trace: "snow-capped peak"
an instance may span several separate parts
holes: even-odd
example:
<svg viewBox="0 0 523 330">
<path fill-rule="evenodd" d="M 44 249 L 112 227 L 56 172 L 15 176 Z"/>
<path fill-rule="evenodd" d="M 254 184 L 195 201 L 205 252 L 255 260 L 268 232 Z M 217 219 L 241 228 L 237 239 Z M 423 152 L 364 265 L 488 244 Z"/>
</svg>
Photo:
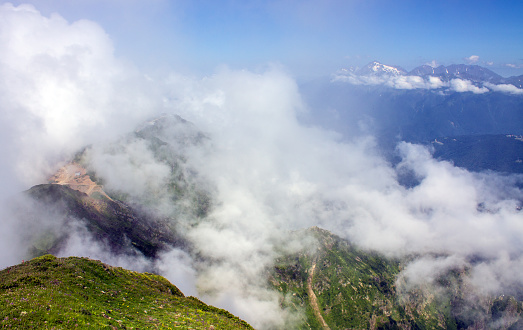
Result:
<svg viewBox="0 0 523 330">
<path fill-rule="evenodd" d="M 358 75 L 390 75 L 397 76 L 406 74 L 406 71 L 399 67 L 396 67 L 383 64 L 377 61 L 374 61 L 357 71 Z"/>
<path fill-rule="evenodd" d="M 397 68 L 379 63 L 374 61 L 372 69 L 374 72 L 378 72 L 382 71 L 398 75 L 401 74 L 400 70 L 397 69 Z"/>
</svg>

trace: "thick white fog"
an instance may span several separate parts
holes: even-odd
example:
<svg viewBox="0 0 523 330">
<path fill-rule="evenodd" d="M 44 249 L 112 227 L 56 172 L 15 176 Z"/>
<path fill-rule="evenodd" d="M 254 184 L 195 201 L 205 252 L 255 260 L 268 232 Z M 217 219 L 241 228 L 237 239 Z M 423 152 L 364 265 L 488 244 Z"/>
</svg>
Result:
<svg viewBox="0 0 523 330">
<path fill-rule="evenodd" d="M 141 120 L 154 110 L 154 90 L 148 90 L 147 84 L 131 66 L 113 56 L 112 42 L 100 26 L 93 22 L 87 21 L 68 22 L 56 14 L 44 18 L 34 7 L 27 5 L 16 7 L 4 3 L 0 8 L 0 58 L 2 113 L 2 139 L 10 143 L 2 143 L 3 165 L 2 171 L 3 177 L 14 176 L 26 185 L 42 179 L 42 169 L 51 166 L 66 153 L 71 152 L 88 143 L 110 137 L 133 128 L 137 120 Z"/>
<path fill-rule="evenodd" d="M 67 22 L 57 14 L 44 18 L 34 7 L 3 5 L 0 9 L 0 113 L 2 198 L 15 195 L 33 185 L 46 182 L 48 176 L 82 147 L 92 144 L 91 165 L 105 181 L 107 188 L 138 195 L 146 191 L 160 191 L 170 171 L 165 164 L 157 161 L 137 140 L 127 143 L 116 153 L 106 153 L 106 144 L 131 131 L 146 119 L 162 113 L 177 114 L 191 122 L 210 139 L 202 147 L 185 149 L 186 163 L 211 192 L 214 202 L 210 213 L 197 226 L 182 226 L 194 220 L 181 216 L 177 221 L 200 256 L 214 262 L 205 264 L 192 259 L 186 252 L 175 249 L 164 253 L 154 265 L 186 294 L 194 294 L 243 318 L 258 328 L 280 326 L 295 317 L 280 309 L 279 294 L 266 288 L 265 272 L 279 254 L 277 247 L 296 249 L 311 242 L 287 242 L 289 230 L 319 226 L 350 240 L 362 248 L 376 250 L 390 256 L 421 256 L 405 268 L 403 275 L 414 282 L 427 280 L 452 267 L 471 267 L 470 285 L 485 293 L 495 294 L 512 285 L 522 286 L 523 218 L 518 204 L 523 198 L 522 192 L 515 185 L 520 178 L 487 173 L 475 174 L 434 159 L 426 148 L 406 143 L 397 146 L 402 162 L 394 167 L 381 157 L 372 136 L 362 136 L 347 142 L 331 131 L 302 125 L 296 117 L 307 110 L 295 80 L 277 64 L 259 72 L 239 71 L 222 68 L 205 77 L 184 76 L 174 72 L 161 76 L 146 76 L 121 59 L 115 58 L 110 38 L 98 24 L 89 21 Z M 0 267 L 21 262 L 24 240 L 22 231 L 31 231 L 31 227 L 22 227 L 12 212 L 4 208 L 0 212 Z M 79 226 L 61 255 L 82 255 L 140 270 L 149 262 L 140 257 L 128 259 L 110 255 Z M 400 185 L 397 178 L 404 173 L 413 175 L 421 182 L 411 189 Z M 471 263 L 472 256 L 481 256 L 481 262 Z"/>
</svg>

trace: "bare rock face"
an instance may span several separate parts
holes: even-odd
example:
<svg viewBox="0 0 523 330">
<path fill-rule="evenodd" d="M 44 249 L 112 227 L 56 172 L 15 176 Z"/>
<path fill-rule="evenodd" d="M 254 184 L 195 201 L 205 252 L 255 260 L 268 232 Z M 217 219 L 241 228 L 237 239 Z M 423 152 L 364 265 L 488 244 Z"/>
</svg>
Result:
<svg viewBox="0 0 523 330">
<path fill-rule="evenodd" d="M 54 184 L 65 185 L 72 189 L 76 190 L 91 196 L 96 193 L 101 195 L 110 200 L 112 200 L 106 193 L 103 189 L 103 186 L 98 184 L 92 180 L 87 171 L 84 167 L 78 163 L 73 161 L 67 164 L 61 168 L 52 176 L 48 180 L 49 183 Z"/>
</svg>

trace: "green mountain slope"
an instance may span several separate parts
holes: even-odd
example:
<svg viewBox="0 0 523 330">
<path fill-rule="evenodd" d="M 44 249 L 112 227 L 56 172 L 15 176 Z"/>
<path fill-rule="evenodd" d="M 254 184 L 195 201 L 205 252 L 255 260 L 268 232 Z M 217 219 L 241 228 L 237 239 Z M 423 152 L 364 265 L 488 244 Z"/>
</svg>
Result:
<svg viewBox="0 0 523 330">
<path fill-rule="evenodd" d="M 207 138 L 188 123 L 177 117 L 163 117 L 148 123 L 122 140 L 98 150 L 86 149 L 78 154 L 70 177 L 56 176 L 55 184 L 38 185 L 26 191 L 16 212 L 27 233 L 28 256 L 32 257 L 50 253 L 58 254 L 66 249 L 74 234 L 79 232 L 115 255 L 146 257 L 151 262 L 146 271 L 159 272 L 154 265 L 164 252 L 173 247 L 183 250 L 201 265 L 213 264 L 216 260 L 201 254 L 186 235 L 190 227 L 209 220 L 207 216 L 215 204 L 212 187 L 186 161 L 184 152 L 197 144 L 204 144 Z M 433 278 L 412 283 L 402 270 L 422 255 L 412 256 L 401 260 L 391 259 L 377 253 L 362 250 L 330 232 L 315 227 L 293 233 L 297 242 L 310 242 L 311 236 L 316 243 L 290 255 L 283 251 L 296 251 L 276 244 L 278 258 L 273 267 L 268 264 L 261 284 L 264 288 L 267 283 L 281 294 L 280 308 L 290 312 L 284 328 L 319 329 L 466 329 L 471 328 L 522 329 L 523 293 L 519 287 L 498 297 L 482 294 L 467 285 L 468 269 L 464 266 L 439 273 Z M 151 282 L 144 282 L 132 303 L 124 293 L 134 290 L 140 279 L 162 282 L 157 275 L 141 275 L 118 268 L 102 265 L 103 271 L 96 270 L 92 261 L 77 258 L 63 259 L 45 257 L 5 270 L 10 274 L 19 268 L 31 267 L 12 278 L 2 271 L 0 279 L 1 304 L 8 307 L 1 316 L 6 325 L 29 327 L 32 323 L 21 323 L 30 312 L 45 320 L 59 327 L 70 326 L 69 319 L 85 327 L 96 316 L 102 320 L 112 320 L 111 326 L 146 328 L 177 326 L 184 327 L 183 323 L 165 323 L 172 319 L 181 322 L 195 309 L 206 310 L 195 298 L 179 299 L 179 307 L 169 309 L 168 316 L 152 316 L 166 311 L 166 298 L 146 298 Z M 110 183 L 112 173 L 118 173 L 120 163 L 111 161 L 123 157 L 139 175 L 145 175 L 148 162 L 140 157 L 126 159 L 126 151 L 138 144 L 156 164 L 168 169 L 162 179 L 131 194 Z M 97 157 L 107 157 L 105 166 L 114 165 L 113 171 L 99 173 L 95 165 Z M 89 194 L 74 189 L 86 181 L 104 190 Z M 68 308 L 54 313 L 55 299 Z M 160 322 L 147 324 L 147 318 L 136 319 L 142 313 Z M 482 262 L 481 255 L 466 261 L 468 265 Z M 31 305 L 26 302 L 38 291 L 39 298 Z M 66 281 L 59 277 L 72 271 L 71 278 Z M 126 284 L 133 287 L 123 289 L 109 288 Z M 61 282 L 69 285 L 70 289 L 60 289 Z M 204 324 L 222 328 L 215 321 Z M 56 292 L 74 297 L 56 297 Z M 99 303 L 101 307 L 90 307 L 91 302 Z M 147 307 L 137 300 L 153 303 Z M 121 175 L 118 179 L 125 180 L 130 176 Z M 158 294 L 170 291 L 164 288 Z"/>
<path fill-rule="evenodd" d="M 428 284 L 404 290 L 404 282 L 397 280 L 404 263 L 375 253 L 361 250 L 342 239 L 323 229 L 315 227 L 295 234 L 297 235 L 311 235 L 318 241 L 318 248 L 314 250 L 305 250 L 279 259 L 269 279 L 270 283 L 284 295 L 281 305 L 285 308 L 306 311 L 298 327 L 304 329 L 448 329 L 485 328 L 491 325 L 498 329 L 516 329 L 521 325 L 520 316 L 523 309 L 523 303 L 510 296 L 488 297 L 479 305 L 469 304 L 466 294 L 468 290 L 461 280 L 462 272 L 451 272 L 442 276 L 438 282 L 438 287 Z"/>
<path fill-rule="evenodd" d="M 51 255 L 46 255 L 0 271 L 0 326 L 8 328 L 41 329 L 47 328 L 120 329 L 170 329 L 174 328 L 207 329 L 253 329 L 247 323 L 224 310 L 207 305 L 193 297 L 185 297 L 181 291 L 161 276 L 148 273 L 138 273 L 110 266 L 94 260 L 74 257 L 64 258 L 57 258 Z"/>
</svg>

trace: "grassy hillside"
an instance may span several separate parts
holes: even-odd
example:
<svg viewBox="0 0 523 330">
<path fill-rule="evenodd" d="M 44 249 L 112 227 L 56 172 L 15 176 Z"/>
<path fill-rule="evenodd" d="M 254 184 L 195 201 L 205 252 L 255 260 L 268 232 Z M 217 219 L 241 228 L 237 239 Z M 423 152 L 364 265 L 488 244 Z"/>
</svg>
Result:
<svg viewBox="0 0 523 330">
<path fill-rule="evenodd" d="M 476 328 L 518 329 L 521 325 L 522 302 L 510 296 L 486 297 L 478 304 L 471 304 L 467 296 L 467 289 L 462 280 L 466 270 L 444 274 L 438 281 L 438 287 L 428 284 L 412 288 L 406 291 L 399 288 L 403 283 L 397 280 L 402 266 L 402 261 L 391 259 L 377 253 L 361 250 L 342 239 L 325 230 L 315 227 L 295 235 L 312 235 L 317 241 L 317 249 L 305 249 L 297 253 L 280 258 L 270 277 L 271 284 L 283 294 L 282 307 L 294 310 L 305 310 L 299 328 L 304 329 L 458 329 Z"/>
<path fill-rule="evenodd" d="M 193 297 L 185 297 L 181 291 L 161 276 L 148 273 L 138 273 L 110 266 L 94 260 L 74 257 L 64 258 L 57 258 L 51 255 L 45 255 L 0 271 L 0 324 L 1 328 L 47 329 L 55 328 L 66 329 L 70 328 L 105 329 L 170 329 L 174 328 L 201 329 L 253 329 L 247 323 L 224 310 L 207 305 Z"/>
<path fill-rule="evenodd" d="M 395 280 L 400 270 L 400 263 L 376 254 L 362 251 L 327 231 L 316 227 L 308 230 L 318 240 L 318 249 L 314 251 L 306 251 L 280 259 L 271 281 L 281 292 L 292 298 L 287 302 L 287 307 L 300 306 L 306 309 L 306 316 L 300 328 L 309 329 L 326 328 L 337 329 L 414 328 L 423 328 L 442 329 L 446 327 L 442 311 L 435 308 L 434 303 L 420 308 L 408 308 L 397 303 Z M 318 312 L 314 311 L 312 294 L 315 296 Z"/>
</svg>

